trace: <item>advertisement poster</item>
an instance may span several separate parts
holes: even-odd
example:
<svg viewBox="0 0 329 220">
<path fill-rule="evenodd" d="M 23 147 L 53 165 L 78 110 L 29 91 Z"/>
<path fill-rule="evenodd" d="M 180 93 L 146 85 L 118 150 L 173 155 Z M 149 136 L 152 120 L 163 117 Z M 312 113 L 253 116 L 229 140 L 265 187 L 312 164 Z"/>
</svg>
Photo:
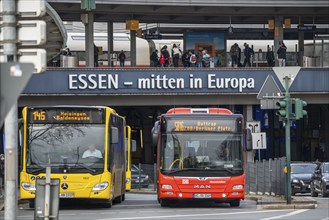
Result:
<svg viewBox="0 0 329 220">
<path fill-rule="evenodd" d="M 214 59 L 215 66 L 225 66 L 225 36 L 224 32 L 188 32 L 185 34 L 186 38 L 185 40 L 186 44 L 186 49 L 187 51 L 191 50 L 195 51 L 196 54 L 201 51 L 206 50 L 209 55 Z"/>
</svg>

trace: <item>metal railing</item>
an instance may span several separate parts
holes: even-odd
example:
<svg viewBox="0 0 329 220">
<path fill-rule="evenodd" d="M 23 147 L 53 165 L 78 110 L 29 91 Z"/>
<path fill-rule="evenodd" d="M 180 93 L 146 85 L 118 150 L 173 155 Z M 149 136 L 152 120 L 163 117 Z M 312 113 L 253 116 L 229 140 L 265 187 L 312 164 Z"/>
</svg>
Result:
<svg viewBox="0 0 329 220">
<path fill-rule="evenodd" d="M 259 161 L 255 161 L 254 163 L 250 162 L 247 163 L 246 172 L 246 193 L 250 194 L 273 195 L 285 195 L 286 186 L 285 175 L 283 171 L 286 163 L 286 158 L 285 157 L 281 158 Z"/>
</svg>

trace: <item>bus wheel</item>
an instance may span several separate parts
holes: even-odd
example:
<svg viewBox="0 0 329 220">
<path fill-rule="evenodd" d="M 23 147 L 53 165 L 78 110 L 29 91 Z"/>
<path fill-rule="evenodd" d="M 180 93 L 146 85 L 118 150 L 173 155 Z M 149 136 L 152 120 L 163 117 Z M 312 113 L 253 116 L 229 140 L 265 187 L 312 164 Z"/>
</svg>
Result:
<svg viewBox="0 0 329 220">
<path fill-rule="evenodd" d="M 104 207 L 109 208 L 111 208 L 113 203 L 113 202 L 110 198 L 109 200 L 105 202 Z"/>
<path fill-rule="evenodd" d="M 35 207 L 35 201 L 33 200 L 29 200 L 29 208 L 30 208 L 34 209 Z"/>
<path fill-rule="evenodd" d="M 236 200 L 231 201 L 230 204 L 231 207 L 239 207 L 240 205 L 240 199 L 236 199 Z"/>
<path fill-rule="evenodd" d="M 115 204 L 116 203 L 121 203 L 122 201 L 122 195 L 119 196 L 114 199 Z"/>
<path fill-rule="evenodd" d="M 161 207 L 165 207 L 169 206 L 169 202 L 165 199 L 160 199 L 160 203 Z"/>
<path fill-rule="evenodd" d="M 125 194 L 122 194 L 122 201 L 125 201 Z"/>
</svg>

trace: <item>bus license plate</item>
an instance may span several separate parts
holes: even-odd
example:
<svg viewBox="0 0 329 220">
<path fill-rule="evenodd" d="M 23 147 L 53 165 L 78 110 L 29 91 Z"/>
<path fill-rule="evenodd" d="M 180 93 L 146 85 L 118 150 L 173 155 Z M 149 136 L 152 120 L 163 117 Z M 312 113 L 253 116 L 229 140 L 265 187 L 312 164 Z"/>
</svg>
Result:
<svg viewBox="0 0 329 220">
<path fill-rule="evenodd" d="M 211 198 L 211 194 L 194 194 L 194 198 Z"/>
<path fill-rule="evenodd" d="M 61 198 L 74 198 L 74 193 L 60 193 L 59 196 Z"/>
</svg>

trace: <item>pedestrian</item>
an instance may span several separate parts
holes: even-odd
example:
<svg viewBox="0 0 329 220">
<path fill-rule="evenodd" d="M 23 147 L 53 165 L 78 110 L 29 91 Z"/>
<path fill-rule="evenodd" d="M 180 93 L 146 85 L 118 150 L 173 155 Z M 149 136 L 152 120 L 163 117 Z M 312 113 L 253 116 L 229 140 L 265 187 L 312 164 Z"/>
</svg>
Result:
<svg viewBox="0 0 329 220">
<path fill-rule="evenodd" d="M 197 56 L 192 49 L 190 52 L 189 50 L 189 56 L 190 58 L 189 63 L 190 61 L 190 67 L 196 67 L 197 63 Z"/>
<path fill-rule="evenodd" d="M 124 67 L 125 65 L 125 61 L 126 57 L 124 52 L 122 49 L 118 57 L 120 63 L 120 67 Z"/>
<path fill-rule="evenodd" d="M 182 55 L 182 62 L 184 67 L 189 67 L 190 65 L 189 58 L 190 60 L 189 54 L 186 50 Z"/>
<path fill-rule="evenodd" d="M 197 55 L 196 53 L 196 60 L 197 58 L 196 65 L 198 68 L 202 68 L 203 67 L 202 58 L 202 52 L 200 51 L 199 50 Z"/>
<path fill-rule="evenodd" d="M 172 50 L 172 54 L 173 62 L 174 67 L 178 67 L 179 65 L 179 58 L 181 57 L 182 53 L 180 49 L 178 48 L 176 44 L 173 44 Z"/>
<path fill-rule="evenodd" d="M 244 53 L 245 58 L 244 61 L 243 65 L 245 68 L 247 64 L 250 68 L 251 66 L 251 58 L 253 54 L 254 56 L 254 52 L 252 48 L 251 49 L 247 43 L 244 43 L 244 48 L 245 46 Z"/>
<path fill-rule="evenodd" d="M 238 55 L 238 67 L 242 67 L 241 60 L 241 49 L 238 45 L 237 43 Z"/>
<path fill-rule="evenodd" d="M 231 67 L 236 67 L 234 68 L 238 67 L 238 55 L 239 51 L 238 48 L 238 44 L 236 43 L 232 45 L 230 49 L 230 50 L 229 54 L 230 53 L 232 64 L 231 62 Z"/>
<path fill-rule="evenodd" d="M 286 54 L 287 48 L 283 42 L 280 42 L 280 46 L 277 52 L 279 65 L 281 67 L 285 67 L 286 63 Z"/>
<path fill-rule="evenodd" d="M 96 67 L 100 66 L 98 64 L 98 48 L 94 43 L 94 66 Z"/>
<path fill-rule="evenodd" d="M 268 65 L 268 67 L 274 67 L 275 65 L 275 60 L 274 53 L 271 48 L 271 47 L 268 46 L 267 49 L 266 58 Z"/>
<path fill-rule="evenodd" d="M 158 50 L 154 50 L 156 51 L 153 51 L 150 57 L 150 66 L 153 67 L 157 67 L 159 65 L 159 61 Z"/>
<path fill-rule="evenodd" d="M 165 67 L 165 65 L 166 61 L 164 56 L 161 52 L 159 60 L 160 67 Z"/>
<path fill-rule="evenodd" d="M 165 61 L 164 66 L 164 67 L 168 67 L 169 65 L 169 61 L 170 55 L 167 49 L 167 45 L 164 45 L 161 49 L 161 53 L 163 56 Z"/>
<path fill-rule="evenodd" d="M 209 69 L 210 65 L 210 56 L 207 52 L 207 50 L 203 50 L 202 53 L 202 61 L 203 67 L 208 67 Z"/>
<path fill-rule="evenodd" d="M 219 67 L 220 65 L 220 58 L 218 54 L 219 53 L 215 53 L 214 60 L 214 67 Z"/>
</svg>

